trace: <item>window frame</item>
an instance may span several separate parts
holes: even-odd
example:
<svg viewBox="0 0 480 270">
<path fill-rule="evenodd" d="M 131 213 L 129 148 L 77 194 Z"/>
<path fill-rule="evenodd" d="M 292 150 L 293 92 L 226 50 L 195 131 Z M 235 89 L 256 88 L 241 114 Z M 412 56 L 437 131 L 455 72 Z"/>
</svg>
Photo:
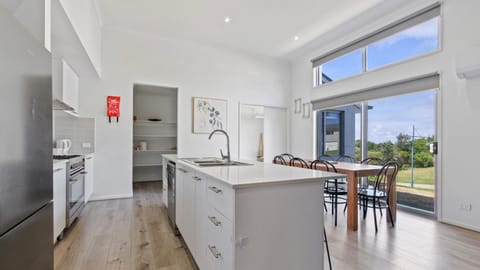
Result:
<svg viewBox="0 0 480 270">
<path fill-rule="evenodd" d="M 316 118 L 317 123 L 316 128 L 317 128 L 316 137 L 317 150 L 316 152 L 317 158 L 324 156 L 331 156 L 326 153 L 325 149 L 326 139 L 326 113 L 339 113 L 339 144 L 338 155 L 332 155 L 332 157 L 336 157 L 344 155 L 345 147 L 344 148 L 345 138 L 345 112 L 341 110 L 324 110 L 317 112 L 317 120 Z"/>
<path fill-rule="evenodd" d="M 440 2 L 438 2 L 396 22 L 392 23 L 359 39 L 336 49 L 322 56 L 311 60 L 313 67 L 312 66 L 313 74 L 313 88 L 317 88 L 337 82 L 363 75 L 363 74 L 401 64 L 427 56 L 438 53 L 442 50 L 443 36 L 443 14 L 442 10 L 443 6 Z M 372 44 L 373 44 L 379 40 L 385 39 L 426 22 L 435 18 L 438 18 L 437 23 L 438 24 L 437 31 L 438 46 L 436 49 L 426 52 L 381 66 L 367 70 L 367 47 Z M 322 76 L 320 73 L 321 67 L 325 64 L 359 49 L 362 49 L 362 72 L 336 80 L 324 84 L 321 80 Z M 427 13 L 438 8 L 440 12 L 435 16 L 417 23 L 399 31 L 394 32 L 389 35 L 365 44 L 365 45 L 353 49 L 347 52 L 337 55 L 333 58 L 326 61 L 320 64 L 316 65 L 316 62 L 321 61 L 322 58 L 327 58 L 331 55 L 337 54 L 337 52 L 349 47 L 354 47 L 357 42 L 360 43 L 364 40 L 369 39 L 384 31 L 387 31 L 391 28 L 395 28 L 398 24 L 407 23 L 421 16 L 422 13 Z"/>
</svg>

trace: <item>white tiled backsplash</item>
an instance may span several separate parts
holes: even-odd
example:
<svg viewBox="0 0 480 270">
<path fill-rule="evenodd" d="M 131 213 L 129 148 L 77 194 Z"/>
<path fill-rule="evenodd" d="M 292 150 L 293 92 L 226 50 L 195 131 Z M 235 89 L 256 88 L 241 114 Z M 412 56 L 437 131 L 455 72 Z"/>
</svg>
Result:
<svg viewBox="0 0 480 270">
<path fill-rule="evenodd" d="M 70 154 L 86 154 L 94 152 L 95 144 L 94 146 L 95 138 L 95 122 L 93 118 L 78 118 L 61 111 L 54 111 L 54 127 L 53 131 L 54 145 L 56 140 L 64 139 L 68 139 L 72 140 L 72 147 L 70 150 Z M 90 144 L 90 148 L 85 148 L 81 145 L 86 146 L 86 144 Z"/>
</svg>

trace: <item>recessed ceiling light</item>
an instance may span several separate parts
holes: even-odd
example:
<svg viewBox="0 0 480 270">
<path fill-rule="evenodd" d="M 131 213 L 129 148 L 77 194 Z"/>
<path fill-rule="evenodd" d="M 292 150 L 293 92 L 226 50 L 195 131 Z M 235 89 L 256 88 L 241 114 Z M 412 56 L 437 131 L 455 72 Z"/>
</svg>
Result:
<svg viewBox="0 0 480 270">
<path fill-rule="evenodd" d="M 231 22 L 231 18 L 229 17 L 225 17 L 224 20 L 225 23 L 230 23 Z"/>
<path fill-rule="evenodd" d="M 294 36 L 294 41 L 298 41 L 299 40 L 299 36 Z"/>
</svg>

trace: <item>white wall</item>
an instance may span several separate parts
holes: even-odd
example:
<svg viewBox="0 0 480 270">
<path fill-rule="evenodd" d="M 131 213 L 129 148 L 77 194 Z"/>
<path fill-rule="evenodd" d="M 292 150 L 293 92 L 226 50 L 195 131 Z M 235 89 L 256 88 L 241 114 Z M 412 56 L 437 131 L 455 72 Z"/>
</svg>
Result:
<svg viewBox="0 0 480 270">
<path fill-rule="evenodd" d="M 11 14 L 15 16 L 18 21 L 42 44 L 48 43 L 48 38 L 45 32 L 45 24 L 48 23 L 48 18 L 46 18 L 46 12 L 45 14 L 46 5 L 45 1 L 33 0 L 0 0 L 0 4 L 2 8 L 6 8 Z"/>
<path fill-rule="evenodd" d="M 264 162 L 271 162 L 275 156 L 284 153 L 288 153 L 288 113 L 287 109 L 270 107 L 265 107 L 264 128 Z"/>
<path fill-rule="evenodd" d="M 445 0 L 443 7 L 443 38 L 441 51 L 344 80 L 325 85 L 317 89 L 312 89 L 312 76 L 311 59 L 389 23 L 403 17 L 433 1 L 417 1 L 415 6 L 406 7 L 377 20 L 371 20 L 371 23 L 325 45 L 296 58 L 292 67 L 292 100 L 300 97 L 306 100 L 319 99 L 364 88 L 433 72 L 439 72 L 441 76 L 441 88 L 439 94 L 439 112 L 438 129 L 439 149 L 441 153 L 437 179 L 441 181 L 439 186 L 441 202 L 439 220 L 477 230 L 480 230 L 480 198 L 478 194 L 480 182 L 473 171 L 478 165 L 478 152 L 480 152 L 480 143 L 478 136 L 480 129 L 478 118 L 480 111 L 480 79 L 464 81 L 455 76 L 456 57 L 464 50 L 480 44 L 480 35 L 476 34 L 475 26 L 480 24 L 478 13 L 480 9 L 480 1 L 472 0 L 465 1 Z M 291 114 L 292 131 L 291 136 L 291 147 L 294 154 L 302 156 L 313 156 L 313 120 L 303 120 L 300 115 Z M 459 210 L 461 203 L 472 203 L 472 211 L 468 212 Z"/>
<path fill-rule="evenodd" d="M 101 62 L 102 38 L 102 20 L 95 0 L 84 0 L 80 1 L 76 0 L 53 0 L 56 1 L 60 1 L 79 38 L 97 73 L 101 76 L 102 72 Z"/>
<path fill-rule="evenodd" d="M 103 76 L 101 80 L 81 80 L 80 110 L 82 115 L 96 117 L 96 138 L 95 195 L 96 199 L 132 195 L 132 189 L 132 111 L 132 93 L 133 83 L 138 83 L 179 88 L 178 109 L 178 151 L 180 156 L 218 156 L 220 147 L 225 148 L 225 137 L 216 135 L 210 142 L 205 134 L 192 134 L 192 96 L 228 99 L 228 123 L 227 130 L 231 137 L 231 146 L 232 156 L 238 156 L 238 102 L 287 107 L 289 97 L 290 69 L 287 63 L 220 48 L 188 42 L 159 38 L 142 34 L 107 28 L 104 32 L 102 58 Z M 107 95 L 121 95 L 121 113 L 120 122 L 109 124 L 105 115 L 105 101 Z"/>
</svg>

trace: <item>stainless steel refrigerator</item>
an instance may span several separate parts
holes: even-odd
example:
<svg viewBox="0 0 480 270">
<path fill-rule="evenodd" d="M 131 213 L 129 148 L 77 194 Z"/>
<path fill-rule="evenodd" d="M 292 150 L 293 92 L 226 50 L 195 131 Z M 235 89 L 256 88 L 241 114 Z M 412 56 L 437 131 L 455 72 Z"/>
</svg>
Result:
<svg viewBox="0 0 480 270">
<path fill-rule="evenodd" d="M 0 173 L 0 270 L 53 270 L 52 174 L 52 124 L 51 59 L 50 53 L 6 9 L 0 4 Z"/>
</svg>

